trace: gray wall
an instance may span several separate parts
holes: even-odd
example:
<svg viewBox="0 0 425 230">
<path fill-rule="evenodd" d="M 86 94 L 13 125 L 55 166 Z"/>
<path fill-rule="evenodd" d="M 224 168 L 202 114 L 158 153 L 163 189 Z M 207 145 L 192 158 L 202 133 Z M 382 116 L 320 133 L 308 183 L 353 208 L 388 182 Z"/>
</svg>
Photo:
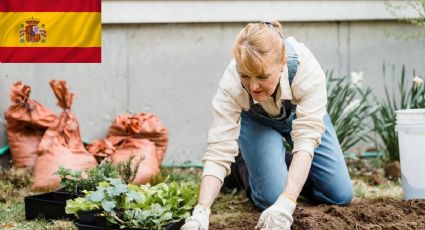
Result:
<svg viewBox="0 0 425 230">
<path fill-rule="evenodd" d="M 159 116 L 170 130 L 170 143 L 166 159 L 167 163 L 200 160 L 206 146 L 207 134 L 211 119 L 211 100 L 216 90 L 217 84 L 226 66 L 231 58 L 231 48 L 234 38 L 245 23 L 218 23 L 216 24 L 150 24 L 128 25 L 103 25 L 102 44 L 102 64 L 0 64 L 0 111 L 5 112 L 10 103 L 9 88 L 14 81 L 21 80 L 32 87 L 32 97 L 55 111 L 60 112 L 48 83 L 52 79 L 63 79 L 67 81 L 70 89 L 78 96 L 73 105 L 73 111 L 79 119 L 82 135 L 86 141 L 104 137 L 107 129 L 115 116 L 125 113 L 134 113 L 144 111 L 151 112 Z M 286 35 L 292 35 L 307 45 L 313 52 L 325 71 L 333 69 L 337 75 L 345 75 L 353 71 L 363 71 L 367 86 L 373 87 L 380 96 L 383 92 L 382 81 L 382 64 L 406 64 L 409 69 L 415 69 L 424 76 L 425 70 L 425 45 L 419 41 L 401 41 L 385 35 L 385 31 L 391 31 L 395 33 L 409 33 L 420 30 L 410 25 L 392 21 L 366 21 L 362 22 L 324 22 L 284 23 Z M 7 143 L 3 125 L 0 129 L 0 147 Z M 2 116 L 0 122 L 5 124 Z"/>
</svg>

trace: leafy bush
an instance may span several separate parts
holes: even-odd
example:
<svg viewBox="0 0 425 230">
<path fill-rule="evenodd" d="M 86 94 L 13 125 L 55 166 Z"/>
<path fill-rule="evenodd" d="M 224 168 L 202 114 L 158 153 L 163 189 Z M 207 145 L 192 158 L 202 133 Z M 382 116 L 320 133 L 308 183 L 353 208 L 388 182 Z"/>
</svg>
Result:
<svg viewBox="0 0 425 230">
<path fill-rule="evenodd" d="M 343 152 L 345 152 L 359 142 L 373 140 L 370 135 L 372 128 L 368 127 L 367 120 L 378 110 L 377 106 L 372 104 L 369 98 L 372 91 L 369 87 L 365 90 L 361 90 L 362 74 L 352 73 L 352 82 L 348 84 L 345 77 L 335 78 L 332 72 L 327 73 L 327 85 L 328 99 L 327 110 L 335 130 Z"/>
<path fill-rule="evenodd" d="M 75 214 L 79 211 L 96 210 L 100 210 L 107 218 L 109 222 L 120 225 L 123 228 L 156 229 L 161 229 L 165 226 L 177 222 L 190 216 L 190 211 L 197 202 L 197 195 L 199 191 L 199 187 L 193 182 L 187 182 L 179 183 L 175 182 L 167 183 L 161 183 L 154 186 L 149 185 L 126 185 L 122 179 L 113 179 L 109 178 L 99 184 L 96 191 L 86 192 L 86 196 L 67 201 L 66 213 L 71 214 Z"/>
<path fill-rule="evenodd" d="M 104 161 L 94 168 L 88 171 L 84 171 L 67 169 L 61 166 L 57 173 L 61 179 L 61 185 L 65 187 L 66 191 L 77 194 L 82 192 L 83 190 L 94 191 L 99 182 L 103 181 L 107 178 L 115 178 L 119 176 L 119 173 L 115 167 L 108 161 Z"/>
<path fill-rule="evenodd" d="M 418 77 L 413 77 L 410 83 L 406 77 L 405 68 L 404 64 L 401 71 L 400 78 L 396 78 L 395 69 L 395 65 L 392 66 L 391 91 L 390 95 L 390 86 L 387 84 L 386 69 L 384 64 L 383 69 L 383 75 L 385 86 L 385 100 L 376 99 L 379 106 L 377 113 L 372 116 L 375 131 L 382 140 L 382 144 L 377 144 L 378 149 L 384 149 L 387 158 L 391 161 L 399 160 L 399 150 L 398 137 L 395 130 L 396 120 L 395 110 L 399 110 L 404 109 L 425 108 L 425 89 L 422 78 Z M 397 84 L 398 91 L 395 90 L 396 84 Z"/>
</svg>

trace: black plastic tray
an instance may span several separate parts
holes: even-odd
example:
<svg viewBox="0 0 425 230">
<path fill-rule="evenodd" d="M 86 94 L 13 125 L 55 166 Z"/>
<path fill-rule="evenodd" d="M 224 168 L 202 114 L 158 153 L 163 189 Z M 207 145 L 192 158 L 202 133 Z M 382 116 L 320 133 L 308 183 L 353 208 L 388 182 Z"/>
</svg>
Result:
<svg viewBox="0 0 425 230">
<path fill-rule="evenodd" d="M 79 230 L 134 230 L 132 229 L 121 229 L 118 227 L 108 227 L 92 225 L 84 224 L 77 223 L 76 226 L 78 229 Z M 184 219 L 176 223 L 170 225 L 164 228 L 163 230 L 180 230 L 180 229 L 184 223 L 185 220 Z"/>
<path fill-rule="evenodd" d="M 96 219 L 95 215 L 100 215 L 101 211 L 99 210 L 93 210 L 89 211 L 79 211 L 78 214 L 78 222 L 79 224 L 88 225 L 96 225 Z"/>
<path fill-rule="evenodd" d="M 65 202 L 70 199 L 74 199 L 78 197 L 82 197 L 85 195 L 81 193 L 82 194 L 79 194 L 71 193 L 67 192 L 64 188 L 53 192 L 54 194 L 55 200 L 61 202 Z"/>
<path fill-rule="evenodd" d="M 111 228 L 103 227 L 96 226 L 94 225 L 88 225 L 82 224 L 76 223 L 78 224 L 75 224 L 78 229 L 79 230 L 111 230 Z"/>
<path fill-rule="evenodd" d="M 25 197 L 24 201 L 25 205 L 25 215 L 27 220 L 37 219 L 38 218 L 43 218 L 48 220 L 51 219 L 67 219 L 74 220 L 76 216 L 70 215 L 65 213 L 66 200 L 71 199 L 78 197 L 77 195 L 61 192 L 50 192 L 47 193 Z"/>
</svg>

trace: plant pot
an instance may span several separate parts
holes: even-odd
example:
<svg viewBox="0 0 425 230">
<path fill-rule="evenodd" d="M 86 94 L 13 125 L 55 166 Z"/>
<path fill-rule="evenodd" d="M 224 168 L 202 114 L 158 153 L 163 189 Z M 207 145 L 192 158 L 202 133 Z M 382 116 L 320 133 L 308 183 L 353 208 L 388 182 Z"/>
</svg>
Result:
<svg viewBox="0 0 425 230">
<path fill-rule="evenodd" d="M 99 210 L 92 210 L 88 211 L 79 211 L 78 214 L 78 222 L 79 224 L 90 225 L 96 225 L 96 223 L 95 216 L 100 214 L 102 212 Z"/>
<path fill-rule="evenodd" d="M 180 229 L 183 225 L 185 223 L 185 219 L 180 220 L 179 222 L 171 224 L 165 227 L 164 230 L 180 230 Z"/>
<path fill-rule="evenodd" d="M 55 194 L 55 192 L 51 192 L 49 193 L 40 194 L 38 195 L 28 196 L 24 198 L 25 208 L 25 215 L 27 220 L 30 220 L 38 218 L 43 218 L 48 220 L 53 219 L 65 219 L 74 220 L 76 216 L 67 214 L 65 212 L 66 201 L 62 199 L 58 199 Z"/>
<path fill-rule="evenodd" d="M 27 196 L 24 200 L 25 204 L 25 208 L 26 218 L 28 220 L 39 218 L 52 219 L 67 219 L 74 220 L 76 219 L 74 215 L 69 215 L 65 213 L 66 201 L 72 199 L 82 196 L 84 194 L 76 194 L 67 192 L 65 189 L 60 189 L 60 190 L 52 192 L 31 196 Z"/>
<path fill-rule="evenodd" d="M 79 230 L 137 230 L 135 229 L 126 228 L 124 229 L 120 229 L 118 225 L 113 225 L 109 223 L 110 224 L 108 227 L 108 222 L 107 222 L 105 217 L 103 216 L 95 215 L 96 223 L 95 225 L 83 224 L 78 223 L 76 225 Z M 176 223 L 172 224 L 171 224 L 165 227 L 164 230 L 180 230 L 180 229 L 184 223 L 184 219 Z"/>
<path fill-rule="evenodd" d="M 97 215 L 93 218 L 95 218 L 95 225 L 101 227 L 106 227 L 112 229 L 120 229 L 118 225 L 108 222 L 107 218 L 105 216 L 99 215 Z"/>
<path fill-rule="evenodd" d="M 100 226 L 90 225 L 81 224 L 77 223 L 76 226 L 78 229 L 79 230 L 111 230 L 111 228 L 99 227 Z"/>
<path fill-rule="evenodd" d="M 55 200 L 63 202 L 67 203 L 65 202 L 70 199 L 75 199 L 75 198 L 84 196 L 84 194 L 80 193 L 71 193 L 67 191 L 66 192 L 66 188 L 63 188 L 53 192 L 55 197 Z"/>
</svg>

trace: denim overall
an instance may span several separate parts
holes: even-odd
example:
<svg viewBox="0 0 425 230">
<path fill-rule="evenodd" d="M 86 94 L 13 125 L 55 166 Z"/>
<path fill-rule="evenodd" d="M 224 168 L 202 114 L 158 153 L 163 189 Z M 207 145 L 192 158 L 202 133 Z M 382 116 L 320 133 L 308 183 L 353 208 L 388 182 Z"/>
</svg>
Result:
<svg viewBox="0 0 425 230">
<path fill-rule="evenodd" d="M 249 195 L 254 204 L 261 209 L 266 209 L 275 202 L 284 189 L 292 154 L 286 153 L 282 138 L 285 138 L 288 144 L 293 145 L 290 134 L 292 127 L 292 122 L 296 117 L 296 106 L 289 101 L 283 101 L 281 113 L 279 117 L 272 117 L 266 113 L 260 104 L 254 104 L 250 96 L 250 110 L 241 112 L 241 129 L 238 141 L 240 150 L 248 172 Z M 307 181 L 304 186 L 301 195 L 316 203 L 335 204 L 342 205 L 350 203 L 352 198 L 352 185 L 344 157 L 333 126 L 327 113 L 324 117 L 325 131 L 322 135 L 321 139 L 321 143 L 315 150 L 311 167 Z M 299 63 L 297 55 L 293 47 L 290 43 L 285 41 L 289 82 L 291 84 L 296 74 Z"/>
</svg>

